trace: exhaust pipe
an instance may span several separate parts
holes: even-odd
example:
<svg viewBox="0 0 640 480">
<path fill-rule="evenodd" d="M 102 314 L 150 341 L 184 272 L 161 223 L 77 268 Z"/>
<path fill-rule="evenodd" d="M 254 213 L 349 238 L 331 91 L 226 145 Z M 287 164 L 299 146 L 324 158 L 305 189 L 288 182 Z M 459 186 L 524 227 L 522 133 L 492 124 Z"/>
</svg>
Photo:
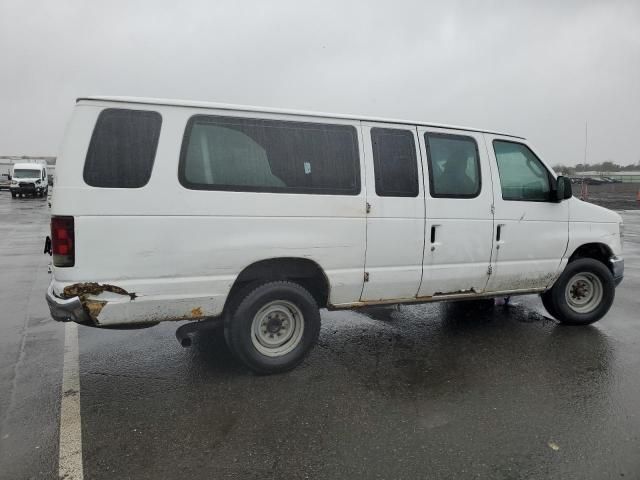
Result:
<svg viewBox="0 0 640 480">
<path fill-rule="evenodd" d="M 211 331 L 223 328 L 223 317 L 217 317 L 208 319 L 186 323 L 177 328 L 175 334 L 178 341 L 182 347 L 187 348 L 192 346 L 193 341 L 193 337 L 198 331 L 207 330 Z"/>
</svg>

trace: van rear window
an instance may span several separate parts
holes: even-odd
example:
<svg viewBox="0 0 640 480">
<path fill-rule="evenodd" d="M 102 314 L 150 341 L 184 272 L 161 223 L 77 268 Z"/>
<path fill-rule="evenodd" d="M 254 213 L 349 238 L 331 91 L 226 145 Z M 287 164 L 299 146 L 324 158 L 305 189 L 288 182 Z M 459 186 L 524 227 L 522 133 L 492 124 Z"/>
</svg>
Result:
<svg viewBox="0 0 640 480">
<path fill-rule="evenodd" d="M 161 125 L 161 116 L 158 112 L 123 109 L 105 109 L 100 114 L 93 132 L 86 159 L 83 174 L 85 181 L 89 186 L 107 188 L 140 188 L 147 184 L 150 177 L 155 157 Z"/>
<path fill-rule="evenodd" d="M 351 126 L 314 123 L 197 115 L 190 119 L 187 126 L 181 152 L 179 176 L 181 184 L 190 189 L 263 192 L 357 195 L 360 191 L 360 172 L 356 129 Z"/>
</svg>

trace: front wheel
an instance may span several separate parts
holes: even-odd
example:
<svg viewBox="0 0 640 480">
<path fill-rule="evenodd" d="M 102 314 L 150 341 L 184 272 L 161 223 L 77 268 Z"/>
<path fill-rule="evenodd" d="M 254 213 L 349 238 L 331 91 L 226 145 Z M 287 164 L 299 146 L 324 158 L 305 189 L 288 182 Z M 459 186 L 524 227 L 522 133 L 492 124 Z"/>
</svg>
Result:
<svg viewBox="0 0 640 480">
<path fill-rule="evenodd" d="M 560 277 L 549 291 L 542 294 L 543 304 L 550 314 L 562 323 L 573 325 L 584 325 L 594 323 L 603 317 L 609 310 L 615 297 L 615 284 L 612 274 L 604 264 L 591 258 L 582 258 L 569 263 Z"/>
<path fill-rule="evenodd" d="M 302 361 L 316 342 L 320 331 L 320 315 L 316 301 L 306 289 L 295 283 L 287 281 L 275 281 L 256 286 L 253 290 L 243 293 L 241 298 L 233 299 L 230 310 L 225 318 L 225 337 L 230 349 L 239 360 L 256 373 L 263 374 L 279 373 L 292 369 Z"/>
</svg>

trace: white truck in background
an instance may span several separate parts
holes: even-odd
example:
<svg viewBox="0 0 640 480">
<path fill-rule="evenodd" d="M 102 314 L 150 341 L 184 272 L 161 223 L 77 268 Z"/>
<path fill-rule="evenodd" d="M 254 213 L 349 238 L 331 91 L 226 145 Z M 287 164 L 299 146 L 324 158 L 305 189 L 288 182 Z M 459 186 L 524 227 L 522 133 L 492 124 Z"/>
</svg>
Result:
<svg viewBox="0 0 640 480">
<path fill-rule="evenodd" d="M 46 163 L 34 162 L 28 163 L 17 163 L 13 165 L 11 176 L 11 182 L 9 186 L 12 198 L 28 195 L 42 197 L 46 197 L 48 193 L 48 182 L 47 167 Z"/>
</svg>

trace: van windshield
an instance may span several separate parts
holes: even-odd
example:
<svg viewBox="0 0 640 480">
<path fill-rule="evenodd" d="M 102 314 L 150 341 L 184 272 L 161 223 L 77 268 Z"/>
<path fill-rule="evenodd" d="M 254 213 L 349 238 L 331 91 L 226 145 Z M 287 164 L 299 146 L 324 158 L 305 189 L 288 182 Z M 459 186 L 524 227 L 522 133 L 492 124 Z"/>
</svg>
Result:
<svg viewBox="0 0 640 480">
<path fill-rule="evenodd" d="M 14 172 L 13 177 L 16 178 L 39 178 L 40 176 L 40 172 L 39 170 L 31 169 L 15 169 Z"/>
</svg>

